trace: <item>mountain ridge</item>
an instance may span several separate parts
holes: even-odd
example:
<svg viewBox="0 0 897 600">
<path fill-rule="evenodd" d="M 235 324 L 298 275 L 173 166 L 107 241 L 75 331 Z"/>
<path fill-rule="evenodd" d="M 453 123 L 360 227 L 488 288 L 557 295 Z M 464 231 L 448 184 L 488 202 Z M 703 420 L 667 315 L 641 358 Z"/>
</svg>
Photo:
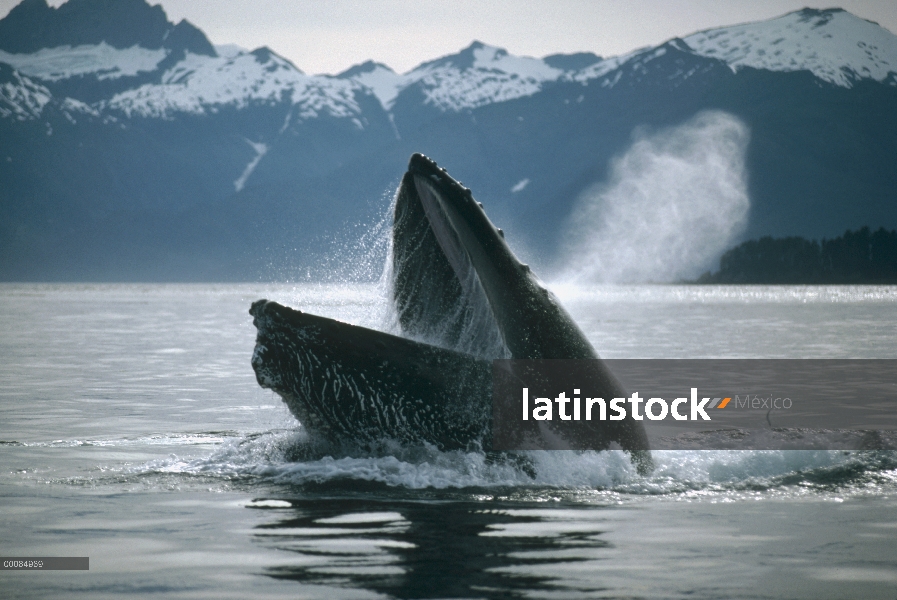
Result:
<svg viewBox="0 0 897 600">
<path fill-rule="evenodd" d="M 550 55 L 542 59 L 511 56 L 506 50 L 475 41 L 457 53 L 426 61 L 402 75 L 383 64 L 370 61 L 355 65 L 338 74 L 308 76 L 309 86 L 327 88 L 329 79 L 352 81 L 378 98 L 384 110 L 389 111 L 405 90 L 439 112 L 458 111 L 538 93 L 546 85 L 568 80 L 584 82 L 599 78 L 625 63 L 677 43 L 698 56 L 722 60 L 734 70 L 746 67 L 783 71 L 808 70 L 821 80 L 848 88 L 860 79 L 873 79 L 889 85 L 897 85 L 897 37 L 871 22 L 839 9 L 802 9 L 768 21 L 711 29 L 669 40 L 662 45 L 604 59 L 590 53 Z M 61 94 L 92 105 L 97 110 L 127 106 L 128 113 L 161 115 L 158 107 L 166 103 L 170 110 L 196 112 L 195 103 L 160 101 L 160 93 L 131 93 L 127 101 L 118 95 L 146 85 L 165 85 L 199 72 L 212 104 L 240 103 L 233 94 L 207 88 L 210 84 L 226 89 L 230 80 L 249 77 L 245 72 L 229 73 L 214 61 L 220 56 L 200 31 L 185 21 L 173 26 L 159 6 L 152 7 L 144 0 L 130 0 L 116 5 L 129 23 L 149 14 L 143 31 L 131 33 L 127 42 L 108 41 L 102 31 L 129 29 L 113 27 L 115 11 L 90 28 L 76 26 L 90 14 L 102 14 L 111 0 L 71 0 L 54 10 L 43 0 L 27 0 L 16 6 L 0 24 L 0 60 Z M 30 53 L 9 51 L 18 44 L 16 35 L 1 35 L 36 20 L 38 24 L 29 32 L 42 31 L 49 40 L 57 40 L 60 20 L 72 13 L 77 25 L 68 29 L 68 44 L 51 46 L 52 41 Z M 272 51 L 257 49 L 243 54 L 263 52 L 302 75 L 302 70 Z M 105 92 L 83 94 L 85 78 L 98 84 L 105 82 Z M 847 34 L 869 36 L 872 42 L 843 39 Z M 220 82 L 211 82 L 208 71 L 221 71 Z M 806 51 L 810 34 L 818 50 Z M 297 83 L 292 80 L 283 82 L 283 92 Z M 119 85 L 109 85 L 114 78 L 128 78 Z M 153 107 L 136 105 L 140 97 Z M 168 88 L 176 96 L 184 96 L 179 89 Z M 244 89 L 243 96 L 259 97 Z M 99 42 L 76 44 L 89 38 Z M 801 63 L 794 57 L 804 53 Z M 77 79 L 77 86 L 66 84 Z"/>
<path fill-rule="evenodd" d="M 184 19 L 177 24 L 171 23 L 160 5 L 150 5 L 144 0 L 69 0 L 57 8 L 50 7 L 45 0 L 24 0 L 0 20 L 0 49 L 12 53 L 30 53 L 45 48 L 64 46 L 74 47 L 105 42 L 114 48 L 123 49 L 137 45 L 149 49 L 167 48 L 212 56 L 217 54 L 203 32 Z"/>
</svg>

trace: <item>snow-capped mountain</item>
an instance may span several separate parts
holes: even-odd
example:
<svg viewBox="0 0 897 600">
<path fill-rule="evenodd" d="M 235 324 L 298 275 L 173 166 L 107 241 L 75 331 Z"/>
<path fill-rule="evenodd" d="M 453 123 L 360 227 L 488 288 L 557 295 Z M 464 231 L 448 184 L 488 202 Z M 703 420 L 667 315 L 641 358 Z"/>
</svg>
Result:
<svg viewBox="0 0 897 600">
<path fill-rule="evenodd" d="M 683 39 L 697 55 L 723 60 L 734 69 L 745 67 L 783 72 L 808 71 L 821 80 L 849 88 L 858 80 L 867 79 L 897 85 L 897 36 L 874 23 L 857 17 L 841 9 L 818 10 L 804 9 L 773 20 L 709 30 L 687 36 Z"/>
<path fill-rule="evenodd" d="M 369 87 L 376 95 L 385 109 L 390 110 L 399 94 L 412 86 L 416 87 L 423 93 L 424 103 L 444 111 L 459 111 L 531 95 L 539 91 L 546 82 L 555 81 L 566 72 L 551 66 L 544 61 L 534 58 L 510 56 L 506 50 L 475 42 L 459 53 L 422 64 L 405 75 L 397 75 L 385 66 L 368 63 L 354 71 L 350 69 L 342 75 Z"/>
<path fill-rule="evenodd" d="M 129 117 L 133 116 L 167 118 L 179 113 L 200 114 L 215 112 L 224 106 L 240 110 L 256 103 L 278 103 L 285 102 L 302 107 L 298 114 L 303 118 L 315 118 L 323 113 L 337 117 L 356 117 L 362 112 L 354 98 L 356 93 L 368 93 L 367 89 L 350 81 L 334 78 L 305 75 L 291 63 L 266 48 L 260 48 L 251 52 L 241 52 L 228 57 L 208 57 L 190 53 L 162 73 L 158 82 L 145 84 L 116 94 L 107 101 L 100 103 L 102 108 L 122 112 Z"/>
<path fill-rule="evenodd" d="M 160 7 L 151 7 L 142 0 L 111 3 L 94 0 L 72 0 L 56 9 L 48 7 L 44 0 L 29 0 L 17 6 L 0 23 L 0 32 L 9 34 L 0 39 L 0 62 L 11 66 L 20 74 L 49 86 L 57 95 L 89 103 L 95 111 L 128 117 L 171 118 L 179 113 L 196 114 L 214 113 L 225 106 L 240 110 L 254 103 L 290 103 L 301 107 L 298 114 L 302 118 L 314 118 L 323 113 L 333 116 L 358 117 L 361 111 L 354 99 L 355 93 L 370 94 L 369 90 L 349 81 L 328 77 L 309 76 L 265 47 L 250 52 L 230 47 L 224 55 L 219 54 L 200 31 L 184 20 L 176 25 L 167 21 Z M 26 27 L 45 31 L 53 46 L 36 48 L 37 41 L 21 32 Z M 92 89 L 114 81 L 121 81 L 124 85 L 107 87 L 105 96 Z M 24 112 L 38 118 L 31 102 L 32 110 Z M 98 21 L 94 15 L 106 16 Z"/>
<path fill-rule="evenodd" d="M 408 81 L 407 77 L 396 73 L 386 65 L 372 61 L 368 61 L 359 65 L 356 65 L 336 76 L 341 79 L 351 80 L 371 90 L 386 110 L 391 109 L 396 97 L 403 88 L 407 86 Z"/>
<path fill-rule="evenodd" d="M 377 218 L 410 152 L 429 152 L 476 190 L 494 218 L 526 232 L 533 252 L 550 255 L 579 192 L 610 177 L 611 163 L 633 143 L 633 135 L 675 126 L 706 110 L 723 110 L 742 120 L 750 132 L 748 154 L 752 204 L 747 234 L 838 235 L 847 227 L 897 226 L 897 79 L 897 35 L 840 9 L 799 11 L 768 21 L 707 30 L 615 57 L 602 58 L 588 52 L 522 58 L 480 42 L 400 74 L 372 60 L 335 75 L 309 75 L 268 48 L 215 47 L 189 22 L 171 23 L 162 9 L 143 0 L 71 0 L 54 9 L 43 0 L 23 0 L 0 23 L 0 278 L 195 278 L 242 278 L 273 274 L 271 264 L 314 265 L 322 253 L 322 240 Z"/>
<path fill-rule="evenodd" d="M 168 118 L 179 112 L 201 114 L 224 105 L 242 109 L 253 103 L 290 101 L 303 106 L 303 118 L 314 118 L 320 114 L 357 118 L 361 112 L 354 98 L 356 94 L 373 94 L 386 111 L 391 111 L 400 95 L 412 90 L 422 95 L 423 104 L 444 112 L 457 112 L 537 94 L 546 86 L 561 81 L 586 82 L 619 73 L 620 68 L 655 58 L 667 51 L 663 47 L 643 49 L 624 56 L 605 59 L 584 52 L 572 60 L 560 54 L 541 59 L 512 56 L 503 49 L 475 42 L 459 53 L 427 62 L 402 75 L 385 65 L 368 61 L 335 76 L 308 76 L 290 62 L 264 47 L 251 52 L 231 47 L 227 56 L 219 55 L 200 31 L 185 21 L 177 25 L 165 21 L 160 7 L 148 7 L 143 0 L 128 0 L 126 4 L 151 22 L 129 40 L 116 32 L 113 46 L 93 22 L 93 30 L 79 33 L 79 27 L 61 28 L 61 19 L 87 20 L 82 16 L 97 0 L 73 0 L 54 10 L 42 0 L 26 0 L 0 22 L 0 52 L 0 62 L 11 66 L 19 73 L 45 85 L 90 77 L 102 81 L 150 75 L 150 79 L 89 103 L 98 111 L 113 110 L 132 116 Z M 897 36 L 873 23 L 839 9 L 819 10 L 806 9 L 768 21 L 708 30 L 684 37 L 676 48 L 698 56 L 721 60 L 735 70 L 745 67 L 782 72 L 808 71 L 821 80 L 845 87 L 865 78 L 897 86 Z M 35 48 L 36 40 L 14 33 L 36 22 L 53 39 L 77 43 Z M 171 38 L 178 31 L 191 31 L 189 45 L 171 45 Z M 98 43 L 76 44 L 90 38 Z"/>
<path fill-rule="evenodd" d="M 770 21 L 714 29 L 693 34 L 678 41 L 678 49 L 704 57 L 722 60 L 734 70 L 745 67 L 783 72 L 809 71 L 821 80 L 847 87 L 857 80 L 866 79 L 897 85 L 897 37 L 876 24 L 839 9 L 820 10 L 805 9 Z M 548 83 L 569 80 L 583 82 L 600 78 L 628 63 L 649 60 L 663 54 L 664 48 L 647 48 L 622 56 L 605 59 L 585 53 L 572 60 L 564 60 L 565 55 L 555 55 L 541 59 L 511 56 L 503 49 L 475 42 L 459 53 L 422 64 L 406 74 L 397 74 L 385 65 L 369 61 L 341 73 L 339 77 L 351 79 L 371 89 L 386 110 L 390 110 L 401 93 L 412 86 L 420 87 L 426 103 L 444 111 L 458 111 L 536 94 Z"/>
</svg>

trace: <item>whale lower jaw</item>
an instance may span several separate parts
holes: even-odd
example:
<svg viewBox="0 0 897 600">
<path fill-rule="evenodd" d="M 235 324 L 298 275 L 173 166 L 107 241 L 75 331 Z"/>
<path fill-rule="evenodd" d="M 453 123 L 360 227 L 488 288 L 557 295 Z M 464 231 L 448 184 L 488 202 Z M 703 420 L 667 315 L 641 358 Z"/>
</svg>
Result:
<svg viewBox="0 0 897 600">
<path fill-rule="evenodd" d="M 429 443 L 442 450 L 468 449 L 477 446 L 488 449 L 491 443 L 491 363 L 468 355 L 291 309 L 272 301 L 258 300 L 250 308 L 258 334 L 252 363 L 259 384 L 278 393 L 303 426 L 331 441 L 369 444 L 388 439 L 404 443 Z"/>
</svg>

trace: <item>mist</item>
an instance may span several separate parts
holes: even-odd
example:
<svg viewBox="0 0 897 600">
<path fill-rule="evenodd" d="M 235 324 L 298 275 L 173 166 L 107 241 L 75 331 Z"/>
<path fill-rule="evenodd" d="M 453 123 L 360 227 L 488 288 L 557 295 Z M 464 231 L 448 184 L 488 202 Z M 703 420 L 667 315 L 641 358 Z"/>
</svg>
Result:
<svg viewBox="0 0 897 600">
<path fill-rule="evenodd" d="M 716 267 L 720 255 L 735 243 L 745 227 L 750 206 L 745 158 L 749 137 L 748 127 L 733 115 L 718 111 L 701 112 L 682 125 L 647 134 L 636 133 L 629 149 L 612 161 L 608 182 L 587 189 L 576 201 L 565 235 L 559 280 L 572 283 L 614 283 L 671 282 L 694 279 L 705 271 Z"/>
</svg>

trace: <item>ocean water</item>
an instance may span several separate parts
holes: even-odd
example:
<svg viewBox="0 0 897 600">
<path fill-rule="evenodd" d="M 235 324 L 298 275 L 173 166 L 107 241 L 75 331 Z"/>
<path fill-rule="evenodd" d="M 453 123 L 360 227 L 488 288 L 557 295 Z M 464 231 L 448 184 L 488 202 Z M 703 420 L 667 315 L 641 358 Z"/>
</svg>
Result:
<svg viewBox="0 0 897 600">
<path fill-rule="evenodd" d="M 897 598 L 897 452 L 702 451 L 655 452 L 656 472 L 640 477 L 622 453 L 533 452 L 535 479 L 508 463 L 487 462 L 482 454 L 395 447 L 375 456 L 305 458 L 300 451 L 304 433 L 277 396 L 257 385 L 250 364 L 255 331 L 247 311 L 252 301 L 264 297 L 307 311 L 366 326 L 385 327 L 389 320 L 382 292 L 377 285 L 63 285 L 1 284 L 0 293 L 0 556 L 90 556 L 90 571 L 0 572 L 0 598 L 155 596 L 197 598 Z M 604 358 L 897 358 L 897 286 L 655 286 L 555 287 L 562 301 Z"/>
</svg>

